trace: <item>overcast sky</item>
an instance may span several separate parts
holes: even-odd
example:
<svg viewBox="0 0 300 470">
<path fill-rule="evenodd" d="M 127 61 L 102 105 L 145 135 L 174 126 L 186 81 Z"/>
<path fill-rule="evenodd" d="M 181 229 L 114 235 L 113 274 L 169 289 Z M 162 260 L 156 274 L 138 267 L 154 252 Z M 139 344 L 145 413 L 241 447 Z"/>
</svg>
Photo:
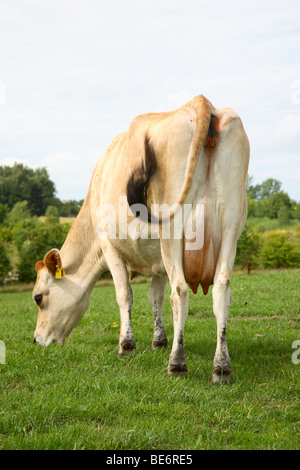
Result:
<svg viewBox="0 0 300 470">
<path fill-rule="evenodd" d="M 299 167 L 300 145 L 300 2 L 296 0 L 229 0 L 223 1 L 211 0 L 0 0 L 0 165 L 22 162 L 31 167 L 46 166 L 57 190 L 57 196 L 62 199 L 81 199 L 85 197 L 94 165 L 115 135 L 127 129 L 132 118 L 138 114 L 175 109 L 202 92 L 218 108 L 233 107 L 241 117 L 250 140 L 251 158 L 249 173 L 257 184 L 269 177 L 278 179 L 292 198 L 300 201 Z"/>
</svg>

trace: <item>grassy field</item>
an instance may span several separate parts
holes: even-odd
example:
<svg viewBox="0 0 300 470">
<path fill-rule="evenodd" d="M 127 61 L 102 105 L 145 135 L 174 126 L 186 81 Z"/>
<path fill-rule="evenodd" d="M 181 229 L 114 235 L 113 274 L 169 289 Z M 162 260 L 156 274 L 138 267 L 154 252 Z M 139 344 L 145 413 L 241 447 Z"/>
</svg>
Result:
<svg viewBox="0 0 300 470">
<path fill-rule="evenodd" d="M 32 341 L 36 321 L 37 309 L 31 299 L 31 292 L 0 293 L 0 338 L 6 345 L 6 364 L 0 364 L 0 449 L 154 449 L 158 450 L 229 449 L 299 449 L 299 382 L 300 364 L 292 363 L 292 342 L 300 340 L 299 291 L 300 269 L 257 273 L 250 275 L 234 274 L 231 282 L 233 298 L 228 324 L 228 346 L 232 361 L 233 381 L 232 385 L 212 386 L 210 382 L 216 339 L 216 323 L 212 311 L 211 290 L 207 296 L 191 294 L 189 312 L 185 332 L 185 350 L 189 371 L 186 377 L 169 377 L 166 372 L 170 350 L 151 351 L 152 313 L 146 296 L 148 281 L 133 284 L 134 301 L 132 319 L 137 348 L 132 356 L 116 357 L 119 329 L 113 323 L 120 324 L 113 286 L 108 283 L 94 289 L 89 308 L 82 321 L 72 333 L 64 347 L 53 345 L 44 349 Z M 172 318 L 168 293 L 164 309 L 164 321 L 169 343 L 172 344 Z"/>
</svg>

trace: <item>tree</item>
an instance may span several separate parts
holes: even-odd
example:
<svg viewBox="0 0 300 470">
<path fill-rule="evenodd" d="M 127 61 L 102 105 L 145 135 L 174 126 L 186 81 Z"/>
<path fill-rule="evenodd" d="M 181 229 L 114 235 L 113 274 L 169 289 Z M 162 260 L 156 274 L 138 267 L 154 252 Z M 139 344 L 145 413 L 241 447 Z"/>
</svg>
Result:
<svg viewBox="0 0 300 470">
<path fill-rule="evenodd" d="M 282 182 L 272 178 L 268 178 L 267 180 L 263 181 L 263 182 L 260 186 L 260 199 L 268 198 L 270 196 L 276 194 L 280 191 Z"/>
<path fill-rule="evenodd" d="M 28 200 L 28 207 L 32 215 L 36 215 L 39 216 L 44 214 L 48 205 L 50 205 L 55 198 L 55 185 L 50 179 L 46 168 L 39 168 L 35 170 L 29 168 L 21 164 L 14 163 L 16 164 L 12 167 L 6 166 L 0 166 L 0 204 L 7 204 L 8 208 L 12 209 L 15 204 L 24 200 Z"/>
<path fill-rule="evenodd" d="M 261 183 L 262 184 L 253 185 L 253 177 L 248 175 L 247 182 L 247 194 L 251 200 L 252 199 L 258 200 L 267 198 L 272 195 L 276 194 L 280 191 L 282 183 L 278 180 L 271 178 L 269 178 Z"/>
<path fill-rule="evenodd" d="M 278 192 L 271 195 L 267 198 L 260 201 L 259 202 L 259 206 L 261 207 L 262 211 L 262 216 L 266 216 L 270 218 L 278 218 L 278 214 L 281 207 L 284 206 L 290 211 L 291 207 L 291 201 L 288 195 L 288 194 L 283 191 Z"/>
<path fill-rule="evenodd" d="M 259 251 L 261 242 L 260 237 L 258 234 L 252 232 L 246 225 L 242 233 L 239 238 L 237 245 L 236 257 L 235 262 L 236 265 L 240 265 L 242 268 L 247 266 L 248 263 L 251 263 L 253 265 L 257 264 L 258 256 Z"/>
<path fill-rule="evenodd" d="M 62 205 L 60 212 L 61 217 L 76 217 L 78 214 L 80 210 L 81 206 L 80 202 L 74 200 L 70 200 L 70 201 L 63 202 Z"/>
</svg>

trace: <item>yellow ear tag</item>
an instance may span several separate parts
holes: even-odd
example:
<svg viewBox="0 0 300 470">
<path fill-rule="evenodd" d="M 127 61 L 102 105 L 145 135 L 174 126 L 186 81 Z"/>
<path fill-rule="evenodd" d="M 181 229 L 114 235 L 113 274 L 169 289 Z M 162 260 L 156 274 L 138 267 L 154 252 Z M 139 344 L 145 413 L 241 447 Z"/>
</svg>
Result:
<svg viewBox="0 0 300 470">
<path fill-rule="evenodd" d="M 57 266 L 56 264 L 55 278 L 57 279 L 61 279 L 62 275 L 61 271 L 58 264 Z"/>
</svg>

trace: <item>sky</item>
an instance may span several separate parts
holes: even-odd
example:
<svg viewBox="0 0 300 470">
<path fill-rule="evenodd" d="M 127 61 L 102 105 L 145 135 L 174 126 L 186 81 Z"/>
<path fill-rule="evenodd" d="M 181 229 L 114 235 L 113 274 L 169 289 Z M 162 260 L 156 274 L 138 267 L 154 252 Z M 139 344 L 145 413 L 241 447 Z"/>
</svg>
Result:
<svg viewBox="0 0 300 470">
<path fill-rule="evenodd" d="M 240 115 L 249 138 L 251 151 L 249 173 L 257 184 L 270 177 L 282 181 L 282 187 L 293 199 L 300 201 L 299 161 L 300 153 L 300 2 L 296 0 L 225 0 L 138 0 L 0 0 L 0 165 L 11 165 L 18 161 L 32 168 L 46 167 L 56 187 L 57 196 L 63 200 L 85 198 L 94 166 L 115 135 L 128 129 L 131 120 L 137 115 L 147 112 L 160 112 L 178 108 L 197 95 L 204 94 L 216 108 L 231 107 Z"/>
</svg>

